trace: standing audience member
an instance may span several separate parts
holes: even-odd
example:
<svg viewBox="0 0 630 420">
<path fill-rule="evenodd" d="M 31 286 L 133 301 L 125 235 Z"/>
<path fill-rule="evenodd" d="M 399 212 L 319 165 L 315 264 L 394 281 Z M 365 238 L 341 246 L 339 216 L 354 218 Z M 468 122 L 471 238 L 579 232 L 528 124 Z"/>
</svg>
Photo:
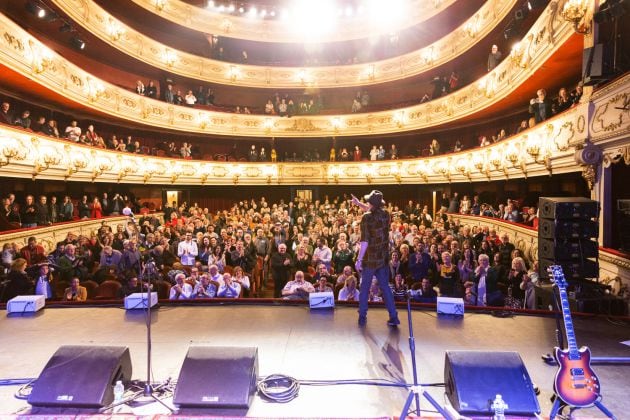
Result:
<svg viewBox="0 0 630 420">
<path fill-rule="evenodd" d="M 488 57 L 487 64 L 487 71 L 489 72 L 496 68 L 501 61 L 502 57 L 502 53 L 499 50 L 497 45 L 492 45 L 491 50 Z"/>
</svg>

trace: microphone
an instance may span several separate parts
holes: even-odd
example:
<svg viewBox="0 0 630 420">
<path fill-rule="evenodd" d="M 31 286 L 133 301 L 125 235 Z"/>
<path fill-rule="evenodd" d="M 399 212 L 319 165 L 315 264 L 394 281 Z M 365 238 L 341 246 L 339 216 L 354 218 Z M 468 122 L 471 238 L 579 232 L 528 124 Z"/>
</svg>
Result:
<svg viewBox="0 0 630 420">
<path fill-rule="evenodd" d="M 129 217 L 134 224 L 135 226 L 136 222 L 136 219 L 131 209 L 132 208 L 127 207 L 123 208 L 122 213 L 122 214 Z"/>
</svg>

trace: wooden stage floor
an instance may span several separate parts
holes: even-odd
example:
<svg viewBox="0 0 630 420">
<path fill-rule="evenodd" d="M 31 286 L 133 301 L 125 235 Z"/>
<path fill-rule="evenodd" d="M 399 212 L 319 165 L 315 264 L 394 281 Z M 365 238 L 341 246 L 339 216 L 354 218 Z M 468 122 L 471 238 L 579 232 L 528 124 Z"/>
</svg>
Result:
<svg viewBox="0 0 630 420">
<path fill-rule="evenodd" d="M 367 328 L 358 328 L 356 307 L 339 307 L 332 311 L 312 311 L 306 306 L 265 305 L 163 306 L 153 312 L 152 324 L 153 344 L 153 374 L 155 380 L 176 380 L 189 345 L 238 346 L 258 347 L 260 376 L 276 373 L 309 380 L 382 379 L 412 382 L 411 360 L 408 343 L 408 324 L 405 311 L 399 313 L 402 323 L 398 329 L 386 327 L 387 312 L 382 308 L 370 308 Z M 48 307 L 33 316 L 0 316 L 0 379 L 37 377 L 52 354 L 62 345 L 123 345 L 130 347 L 134 379 L 146 379 L 146 332 L 143 313 L 131 313 L 114 307 L 79 307 L 57 308 Z M 419 378 L 422 383 L 443 383 L 445 350 L 519 351 L 531 377 L 541 390 L 539 401 L 544 416 L 549 414 L 555 368 L 541 363 L 541 354 L 550 352 L 555 343 L 555 320 L 551 317 L 519 315 L 507 318 L 497 318 L 485 313 L 467 313 L 462 319 L 438 317 L 431 310 L 413 310 L 413 317 Z M 279 418 L 286 417 L 398 417 L 408 392 L 401 388 L 347 385 L 317 387 L 303 385 L 297 398 L 286 404 L 268 403 L 257 396 L 245 415 L 255 417 Z M 596 356 L 630 356 L 630 347 L 620 343 L 630 339 L 629 325 L 614 325 L 605 319 L 592 317 L 574 319 L 578 345 L 588 345 Z M 630 404 L 627 393 L 630 388 L 630 366 L 593 366 L 601 382 L 604 403 L 621 419 L 630 419 Z M 2 386 L 0 390 L 0 414 L 28 413 L 28 403 L 13 397 L 18 386 Z M 579 411 L 579 417 L 605 418 L 595 408 Z M 426 388 L 439 401 L 444 402 L 444 388 Z M 134 414 L 164 413 L 156 404 Z M 425 401 L 422 408 L 431 408 Z"/>
</svg>

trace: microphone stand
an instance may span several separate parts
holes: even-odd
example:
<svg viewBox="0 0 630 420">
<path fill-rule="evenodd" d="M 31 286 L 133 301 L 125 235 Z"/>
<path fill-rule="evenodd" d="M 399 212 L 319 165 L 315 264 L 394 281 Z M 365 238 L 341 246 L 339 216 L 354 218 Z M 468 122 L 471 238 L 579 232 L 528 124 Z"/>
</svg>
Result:
<svg viewBox="0 0 630 420">
<path fill-rule="evenodd" d="M 413 411 L 417 417 L 420 417 L 420 394 L 447 420 L 452 420 L 453 418 L 427 391 L 423 389 L 422 385 L 418 383 L 418 377 L 416 361 L 415 346 L 415 339 L 413 331 L 411 308 L 411 294 L 409 289 L 407 292 L 407 312 L 409 331 L 409 346 L 411 357 L 413 373 L 413 385 L 409 387 L 409 392 L 399 420 L 405 420 L 412 411 L 410 411 L 411 404 L 415 401 L 415 409 Z"/>
<path fill-rule="evenodd" d="M 169 413 L 173 413 L 174 409 L 170 407 L 159 398 L 156 394 L 156 389 L 160 389 L 164 387 L 164 383 L 154 388 L 151 383 L 152 363 L 152 357 L 151 352 L 152 348 L 151 327 L 151 277 L 155 272 L 156 269 L 154 261 L 149 257 L 142 267 L 141 280 L 141 293 L 144 293 L 143 284 L 146 276 L 148 281 L 146 287 L 146 297 L 145 316 L 147 336 L 147 379 L 143 386 L 143 392 L 135 394 L 132 398 L 126 399 L 115 405 L 109 406 L 112 407 L 125 403 L 136 402 L 139 404 L 147 404 L 151 402 L 156 401 L 169 410 Z M 130 213 L 129 216 L 136 229 L 139 241 L 140 238 L 140 232 L 133 213 Z M 170 379 L 166 381 L 168 383 Z"/>
</svg>

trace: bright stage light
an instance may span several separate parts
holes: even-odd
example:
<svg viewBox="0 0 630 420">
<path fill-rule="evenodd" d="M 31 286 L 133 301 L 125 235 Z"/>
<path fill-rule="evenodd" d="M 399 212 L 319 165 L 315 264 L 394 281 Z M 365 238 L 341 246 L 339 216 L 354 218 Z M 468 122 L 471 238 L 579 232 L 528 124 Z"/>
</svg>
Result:
<svg viewBox="0 0 630 420">
<path fill-rule="evenodd" d="M 281 14 L 281 19 L 284 20 L 288 20 L 290 15 L 289 10 L 285 8 L 283 8 Z"/>
<path fill-rule="evenodd" d="M 214 4 L 215 5 L 213 0 L 209 0 L 207 4 L 207 8 L 210 9 L 214 8 Z"/>
<path fill-rule="evenodd" d="M 228 8 L 228 10 L 231 14 L 232 13 L 235 11 L 235 7 L 234 4 L 230 4 Z"/>
<path fill-rule="evenodd" d="M 315 42 L 317 37 L 330 32 L 334 29 L 335 23 L 334 17 L 336 14 L 337 8 L 333 0 L 322 0 L 315 2 L 308 0 L 298 0 L 292 9 L 292 15 L 291 24 L 295 33 Z"/>
<path fill-rule="evenodd" d="M 245 12 L 245 11 L 244 7 L 240 6 L 238 10 L 241 14 Z"/>
<path fill-rule="evenodd" d="M 351 6 L 347 6 L 345 10 L 345 14 L 347 17 L 351 17 L 353 14 L 353 10 Z"/>
<path fill-rule="evenodd" d="M 266 17 L 267 13 L 267 10 L 263 9 L 260 14 L 260 15 L 262 18 Z"/>
<path fill-rule="evenodd" d="M 258 11 L 256 7 L 252 7 L 249 11 L 248 13 L 250 17 L 256 17 L 258 13 Z"/>
</svg>

